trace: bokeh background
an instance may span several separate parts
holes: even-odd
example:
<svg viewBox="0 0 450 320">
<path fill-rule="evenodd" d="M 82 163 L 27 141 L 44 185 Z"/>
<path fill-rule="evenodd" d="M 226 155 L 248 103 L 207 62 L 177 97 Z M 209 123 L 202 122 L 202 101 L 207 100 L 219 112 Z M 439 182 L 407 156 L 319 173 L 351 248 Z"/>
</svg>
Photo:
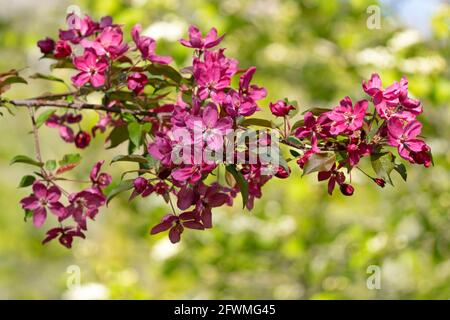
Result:
<svg viewBox="0 0 450 320">
<path fill-rule="evenodd" d="M 158 53 L 174 55 L 177 67 L 188 66 L 190 51 L 175 41 L 185 35 L 188 25 L 193 22 L 205 30 L 213 26 L 228 34 L 224 44 L 229 56 L 238 58 L 242 67 L 257 65 L 256 82 L 267 87 L 270 95 L 261 105 L 267 110 L 268 101 L 286 97 L 297 100 L 302 109 L 315 106 L 333 107 L 345 94 L 357 99 L 362 98 L 361 81 L 375 71 L 380 73 L 385 85 L 407 74 L 410 81 L 410 92 L 424 102 L 424 133 L 433 150 L 435 166 L 428 169 L 410 166 L 407 184 L 394 174 L 395 187 L 380 188 L 357 173 L 353 177 L 356 189 L 353 197 L 344 197 L 337 192 L 330 198 L 326 193 L 326 186 L 312 177 L 301 178 L 296 168 L 291 179 L 273 181 L 264 188 L 264 196 L 250 213 L 239 208 L 217 208 L 214 213 L 214 229 L 203 232 L 185 232 L 181 244 L 171 245 L 165 235 L 151 236 L 147 232 L 167 210 L 166 204 L 154 198 L 127 203 L 126 196 L 116 198 L 90 227 L 87 241 L 76 241 L 71 252 L 56 243 L 41 246 L 44 231 L 24 222 L 18 201 L 29 192 L 15 187 L 29 168 L 21 165 L 9 166 L 8 162 L 16 154 L 34 154 L 29 121 L 23 110 L 17 110 L 15 118 L 5 112 L 0 125 L 0 299 L 42 298 L 183 299 L 446 299 L 450 298 L 450 153 L 449 149 L 450 117 L 449 37 L 450 5 L 446 1 L 290 0 L 130 0 L 126 1 L 0 0 L 0 71 L 24 68 L 24 73 L 48 72 L 48 62 L 38 60 L 40 55 L 35 43 L 45 36 L 57 37 L 57 29 L 64 26 L 67 9 L 72 4 L 97 19 L 104 15 L 112 15 L 116 21 L 125 24 L 127 33 L 135 22 L 141 22 L 147 33 L 159 41 Z M 88 150 L 82 152 L 85 162 L 74 174 L 83 177 L 95 159 L 110 160 L 114 154 L 103 150 L 104 136 L 99 136 Z M 49 160 L 73 150 L 61 141 L 54 130 L 43 128 L 43 153 Z M 18 85 L 8 93 L 8 97 L 29 97 L 53 90 L 65 89 L 36 79 L 27 87 Z M 380 266 L 382 278 L 380 290 L 369 290 L 366 284 L 370 265 Z M 366 11 L 370 5 L 380 6 L 381 29 L 368 29 L 366 22 L 371 14 Z M 72 270 L 81 270 L 81 287 L 68 288 Z M 96 122 L 95 112 L 84 120 L 83 126 L 88 127 Z M 116 180 L 123 167 L 113 165 L 109 169 Z"/>
</svg>

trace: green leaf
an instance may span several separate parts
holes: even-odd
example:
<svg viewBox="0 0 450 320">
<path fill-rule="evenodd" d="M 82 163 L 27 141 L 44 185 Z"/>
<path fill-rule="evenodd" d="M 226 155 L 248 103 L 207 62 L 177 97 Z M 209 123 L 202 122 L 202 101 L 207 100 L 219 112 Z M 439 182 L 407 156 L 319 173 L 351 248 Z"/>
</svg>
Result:
<svg viewBox="0 0 450 320">
<path fill-rule="evenodd" d="M 303 169 L 303 175 L 306 175 L 313 172 L 328 171 L 332 168 L 336 161 L 336 157 L 334 153 L 332 152 L 318 152 L 320 153 L 315 153 L 309 157 Z"/>
<path fill-rule="evenodd" d="M 144 163 L 145 164 L 149 162 L 148 159 L 143 156 L 139 155 L 118 155 L 111 160 L 111 164 L 117 162 L 121 161 L 130 162 Z"/>
<path fill-rule="evenodd" d="M 34 176 L 30 175 L 27 175 L 23 176 L 19 184 L 18 188 L 28 187 L 29 186 L 33 184 L 36 179 Z"/>
<path fill-rule="evenodd" d="M 240 125 L 245 127 L 252 126 L 259 126 L 263 127 L 272 128 L 273 127 L 273 123 L 269 120 L 256 118 L 247 118 L 249 119 L 244 119 L 240 124 Z"/>
<path fill-rule="evenodd" d="M 30 76 L 29 77 L 29 78 L 34 79 L 40 79 L 44 80 L 57 82 L 64 83 L 65 83 L 63 79 L 50 75 L 45 75 L 40 73 L 36 73 Z"/>
<path fill-rule="evenodd" d="M 394 155 L 390 152 L 387 152 L 383 153 L 371 154 L 371 161 L 372 167 L 376 173 L 377 177 L 381 178 L 390 184 L 393 185 L 392 180 L 390 176 L 390 174 L 395 167 L 395 159 Z"/>
<path fill-rule="evenodd" d="M 297 121 L 291 126 L 291 130 L 294 130 L 300 127 L 304 126 L 304 119 L 302 119 Z"/>
<path fill-rule="evenodd" d="M 172 67 L 168 65 L 152 64 L 145 69 L 148 71 L 153 75 L 159 75 L 172 80 L 177 83 L 180 83 L 183 79 L 181 74 L 176 70 Z"/>
<path fill-rule="evenodd" d="M 297 137 L 293 136 L 289 136 L 287 140 L 290 143 L 297 146 L 301 146 L 302 144 L 302 142 Z"/>
<path fill-rule="evenodd" d="M 27 156 L 23 155 L 17 155 L 10 161 L 10 165 L 17 163 L 23 163 L 32 165 L 36 166 L 41 167 L 44 165 L 43 163 L 33 159 Z"/>
<path fill-rule="evenodd" d="M 46 160 L 45 167 L 46 169 L 52 171 L 55 169 L 56 169 L 57 164 L 55 160 L 48 160 L 47 162 Z"/>
<path fill-rule="evenodd" d="M 37 128 L 41 127 L 45 122 L 46 121 L 47 121 L 49 117 L 53 115 L 56 111 L 57 110 L 54 109 L 50 110 L 46 110 L 39 115 L 36 120 L 36 124 Z"/>
<path fill-rule="evenodd" d="M 330 110 L 332 109 L 316 107 L 314 108 L 310 108 L 301 113 L 303 115 L 308 112 L 311 112 L 313 115 L 318 116 L 326 112 L 332 111 Z"/>
<path fill-rule="evenodd" d="M 63 156 L 62 160 L 61 160 L 57 163 L 61 166 L 65 166 L 71 164 L 76 164 L 80 162 L 81 160 L 81 155 L 79 154 L 67 154 Z"/>
<path fill-rule="evenodd" d="M 34 211 L 30 210 L 24 210 L 24 220 L 26 223 L 28 219 L 33 217 Z"/>
<path fill-rule="evenodd" d="M 117 186 L 110 191 L 107 198 L 107 204 L 116 196 L 121 193 L 128 190 L 132 189 L 134 186 L 133 181 L 134 183 L 134 179 L 127 179 L 129 180 L 124 180 L 120 182 Z"/>
<path fill-rule="evenodd" d="M 249 195 L 248 190 L 248 183 L 243 176 L 241 172 L 237 171 L 235 165 L 226 165 L 226 170 L 231 173 L 239 187 L 242 196 L 243 204 L 243 208 L 245 208 L 246 204 L 247 204 Z"/>
<path fill-rule="evenodd" d="M 107 140 L 109 140 L 110 144 L 107 148 L 107 149 L 111 149 L 116 147 L 129 139 L 128 130 L 126 125 L 122 125 L 120 126 L 116 126 L 111 132 Z"/>
<path fill-rule="evenodd" d="M 128 131 L 129 137 L 132 143 L 137 147 L 139 147 L 141 143 L 142 133 L 142 127 L 139 123 L 135 122 L 130 122 L 127 127 Z"/>
<path fill-rule="evenodd" d="M 27 84 L 27 81 L 23 78 L 19 76 L 10 76 L 0 82 L 0 87 L 6 86 L 7 85 L 14 84 L 18 83 Z"/>
<path fill-rule="evenodd" d="M 407 172 L 406 168 L 404 164 L 400 163 L 401 164 L 395 164 L 394 170 L 396 170 L 400 175 L 404 181 L 407 181 Z"/>
</svg>

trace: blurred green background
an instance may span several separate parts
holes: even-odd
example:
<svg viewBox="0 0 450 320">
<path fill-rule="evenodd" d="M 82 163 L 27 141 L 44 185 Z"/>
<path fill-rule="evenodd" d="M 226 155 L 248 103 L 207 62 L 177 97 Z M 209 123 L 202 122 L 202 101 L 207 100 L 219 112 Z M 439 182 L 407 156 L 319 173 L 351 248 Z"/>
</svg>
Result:
<svg viewBox="0 0 450 320">
<path fill-rule="evenodd" d="M 257 65 L 256 83 L 269 88 L 269 97 L 260 104 L 267 111 L 268 101 L 286 97 L 297 100 L 302 109 L 315 106 L 333 107 L 345 94 L 357 99 L 364 97 L 360 82 L 378 71 L 386 85 L 406 74 L 410 81 L 410 92 L 423 101 L 424 113 L 419 119 L 425 123 L 424 134 L 433 149 L 435 168 L 409 167 L 407 184 L 395 175 L 395 187 L 380 188 L 357 173 L 353 176 L 356 191 L 353 197 L 344 197 L 337 192 L 330 198 L 326 193 L 326 185 L 317 182 L 315 176 L 301 178 L 297 168 L 289 180 L 272 180 L 264 189 L 264 195 L 252 212 L 242 211 L 237 200 L 234 208 L 219 208 L 214 211 L 214 229 L 203 232 L 185 232 L 181 243 L 172 246 L 165 235 L 151 236 L 147 232 L 167 210 L 166 204 L 153 197 L 128 203 L 125 196 L 114 200 L 90 226 L 87 241 L 76 240 L 71 252 L 56 243 L 41 246 L 45 231 L 25 222 L 18 201 L 29 192 L 15 187 L 29 168 L 19 165 L 9 167 L 8 162 L 16 154 L 34 154 L 29 121 L 23 110 L 17 110 L 15 118 L 6 113 L 0 121 L 0 298 L 22 298 L 203 299 L 432 299 L 450 299 L 450 153 L 449 149 L 450 117 L 449 37 L 450 5 L 444 1 L 399 1 L 257 0 L 170 0 L 86 1 L 42 0 L 38 2 L 0 0 L 0 71 L 25 67 L 24 73 L 48 72 L 49 61 L 39 61 L 40 54 L 35 42 L 45 36 L 57 37 L 57 29 L 65 26 L 65 15 L 70 5 L 75 5 L 96 19 L 109 14 L 129 31 L 134 23 L 141 22 L 146 33 L 158 39 L 158 54 L 172 54 L 178 67 L 188 66 L 190 51 L 175 42 L 185 36 L 188 25 L 195 22 L 204 31 L 214 26 L 228 35 L 223 43 L 229 56 L 238 58 L 241 67 Z M 88 150 L 82 152 L 85 162 L 74 174 L 83 177 L 96 158 L 108 161 L 121 151 L 107 152 L 102 149 L 104 136 L 99 136 Z M 60 140 L 55 130 L 43 128 L 43 153 L 48 160 L 74 150 Z M 64 88 L 35 79 L 28 87 L 17 85 L 7 96 L 25 98 Z M 367 268 L 372 265 L 381 267 L 381 290 L 371 290 L 366 286 Z M 381 29 L 368 29 L 366 22 L 373 11 L 367 12 L 369 5 L 378 5 L 381 13 Z M 67 288 L 71 278 L 70 270 L 81 270 L 81 286 Z M 124 168 L 114 165 L 108 168 L 116 180 Z M 83 127 L 91 126 L 96 120 L 95 113 L 86 118 Z M 57 75 L 69 76 L 58 70 Z"/>
</svg>

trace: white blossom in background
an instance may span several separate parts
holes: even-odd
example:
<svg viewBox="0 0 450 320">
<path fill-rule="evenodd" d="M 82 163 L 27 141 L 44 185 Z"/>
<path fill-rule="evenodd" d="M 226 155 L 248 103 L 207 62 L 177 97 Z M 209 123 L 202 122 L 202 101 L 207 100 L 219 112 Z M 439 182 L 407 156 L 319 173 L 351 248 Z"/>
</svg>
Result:
<svg viewBox="0 0 450 320">
<path fill-rule="evenodd" d="M 62 299 L 67 300 L 104 300 L 109 299 L 110 295 L 108 288 L 102 284 L 98 283 L 89 283 L 71 288 L 65 291 L 62 296 Z"/>
</svg>

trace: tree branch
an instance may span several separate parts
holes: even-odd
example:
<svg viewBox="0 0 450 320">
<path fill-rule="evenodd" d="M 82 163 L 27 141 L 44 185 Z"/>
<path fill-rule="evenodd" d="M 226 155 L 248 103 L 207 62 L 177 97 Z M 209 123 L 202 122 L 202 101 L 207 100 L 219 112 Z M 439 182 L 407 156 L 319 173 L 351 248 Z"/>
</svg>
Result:
<svg viewBox="0 0 450 320">
<path fill-rule="evenodd" d="M 157 114 L 154 112 L 142 110 L 136 110 L 128 109 L 117 107 L 108 107 L 100 104 L 96 104 L 77 102 L 57 101 L 51 100 L 47 100 L 36 98 L 37 99 L 19 100 L 9 100 L 8 102 L 13 105 L 17 107 L 25 107 L 29 108 L 38 107 L 54 107 L 70 109 L 79 110 L 87 109 L 104 111 L 114 113 L 130 113 L 134 115 L 149 116 L 154 116 Z"/>
</svg>

